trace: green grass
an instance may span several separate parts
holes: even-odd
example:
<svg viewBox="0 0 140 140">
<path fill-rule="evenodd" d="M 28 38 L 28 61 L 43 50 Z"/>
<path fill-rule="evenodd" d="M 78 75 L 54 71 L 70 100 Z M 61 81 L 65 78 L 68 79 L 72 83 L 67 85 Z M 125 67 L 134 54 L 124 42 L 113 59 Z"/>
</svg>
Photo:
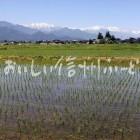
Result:
<svg viewBox="0 0 140 140">
<path fill-rule="evenodd" d="M 1 46 L 0 49 L 0 56 L 26 56 L 30 57 L 39 56 L 80 56 L 84 56 L 103 57 L 140 57 L 140 44 L 124 44 L 100 45 L 78 45 L 80 44 L 74 45 L 35 45 L 31 44 L 33 45 L 27 45 L 17 46 L 19 45 Z"/>
</svg>

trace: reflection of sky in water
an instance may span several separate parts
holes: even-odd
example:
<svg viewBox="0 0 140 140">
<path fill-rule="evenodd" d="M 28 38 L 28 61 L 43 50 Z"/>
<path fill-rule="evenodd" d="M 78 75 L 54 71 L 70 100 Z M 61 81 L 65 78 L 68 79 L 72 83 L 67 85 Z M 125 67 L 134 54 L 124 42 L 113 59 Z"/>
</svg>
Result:
<svg viewBox="0 0 140 140">
<path fill-rule="evenodd" d="M 90 91 L 90 88 L 95 90 L 96 91 L 105 90 L 105 86 L 107 90 L 113 90 L 113 86 L 114 87 L 122 86 L 120 85 L 124 83 L 122 82 L 127 82 L 127 86 L 130 83 L 136 82 L 137 85 L 140 77 L 140 73 L 139 69 L 135 69 L 135 75 L 131 75 L 127 72 L 123 71 L 122 72 L 120 67 L 116 73 L 115 69 L 111 74 L 109 70 L 105 73 L 104 72 L 104 67 L 101 67 L 101 71 L 99 72 L 98 68 L 94 69 L 92 75 L 90 70 L 86 70 L 86 77 L 83 76 L 84 72 L 83 70 L 79 68 L 75 68 L 76 73 L 74 77 L 70 78 L 68 78 L 68 70 L 65 68 L 62 69 L 61 76 L 58 76 L 58 72 L 59 71 L 55 70 L 51 73 L 48 66 L 47 71 L 47 75 L 43 74 L 43 70 L 41 75 L 37 77 L 32 77 L 30 71 L 30 67 L 28 67 L 29 72 L 27 73 L 22 73 L 21 75 L 16 72 L 14 74 L 10 73 L 9 75 L 4 75 L 3 67 L 2 69 L 1 67 L 0 80 L 1 90 L 5 91 L 4 87 L 6 86 L 7 87 L 6 91 L 11 93 L 9 94 L 15 94 L 22 91 L 25 92 L 35 92 L 42 93 L 51 92 L 55 94 L 60 94 L 64 92 L 65 90 L 76 89 L 83 90 L 88 88 Z M 37 72 L 42 70 L 42 66 L 41 69 L 39 66 L 35 68 L 36 73 Z M 134 88 L 130 86 L 130 91 Z M 31 87 L 34 89 L 30 90 L 30 88 Z"/>
<path fill-rule="evenodd" d="M 61 109 L 66 106 L 73 107 L 77 110 L 77 107 L 80 103 L 80 107 L 86 108 L 85 103 L 90 106 L 88 109 L 89 111 L 93 109 L 96 111 L 96 107 L 94 107 L 95 103 L 101 111 L 100 118 L 104 114 L 109 114 L 114 111 L 116 113 L 126 109 L 126 104 L 129 109 L 133 111 L 135 105 L 139 104 L 140 100 L 140 82 L 139 84 L 140 77 L 140 73 L 139 69 L 135 69 L 136 73 L 135 75 L 131 75 L 126 72 L 121 72 L 121 71 L 110 73 L 105 74 L 102 72 L 103 68 L 102 66 L 100 76 L 98 80 L 98 69 L 95 70 L 92 76 L 89 71 L 86 78 L 83 77 L 83 73 L 80 69 L 76 68 L 76 74 L 73 78 L 68 78 L 66 69 L 64 68 L 61 76 L 58 76 L 58 73 L 55 71 L 46 75 L 42 74 L 37 77 L 32 77 L 30 73 L 22 73 L 21 75 L 16 73 L 5 76 L 4 72 L 1 67 L 0 80 L 0 106 L 8 105 L 16 106 L 30 104 L 30 110 L 32 113 L 36 106 L 37 108 L 40 104 L 45 106 L 46 108 L 50 106 L 56 106 Z M 126 103 L 129 101 L 129 104 Z"/>
</svg>

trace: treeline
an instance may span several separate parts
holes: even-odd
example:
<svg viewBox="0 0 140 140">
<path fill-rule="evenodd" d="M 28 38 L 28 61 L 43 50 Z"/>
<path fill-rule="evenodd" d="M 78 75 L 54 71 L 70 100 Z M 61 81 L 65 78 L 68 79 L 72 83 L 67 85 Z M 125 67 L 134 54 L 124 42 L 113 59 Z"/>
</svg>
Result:
<svg viewBox="0 0 140 140">
<path fill-rule="evenodd" d="M 109 44 L 118 43 L 140 43 L 140 38 L 134 38 L 130 37 L 129 39 L 123 39 L 117 38 L 113 35 L 110 34 L 110 32 L 106 32 L 105 36 L 104 37 L 102 33 L 99 33 L 96 40 L 96 43 L 105 44 L 105 43 Z"/>
<path fill-rule="evenodd" d="M 1 41 L 2 46 L 3 45 L 12 45 L 10 44 L 16 45 L 20 45 L 29 43 L 30 45 L 31 43 L 38 44 L 113 44 L 128 43 L 140 43 L 140 38 L 133 38 L 131 37 L 127 39 L 123 39 L 117 38 L 113 35 L 110 34 L 110 32 L 106 32 L 106 33 L 104 36 L 103 34 L 99 32 L 99 34 L 98 34 L 96 39 L 82 40 L 45 40 L 29 41 L 9 41 L 7 40 Z"/>
</svg>

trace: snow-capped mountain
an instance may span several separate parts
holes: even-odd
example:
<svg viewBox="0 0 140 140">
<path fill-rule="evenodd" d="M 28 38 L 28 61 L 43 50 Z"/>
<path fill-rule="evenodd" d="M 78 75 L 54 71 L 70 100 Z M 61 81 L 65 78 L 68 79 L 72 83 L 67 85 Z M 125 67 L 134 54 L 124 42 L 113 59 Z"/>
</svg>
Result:
<svg viewBox="0 0 140 140">
<path fill-rule="evenodd" d="M 57 39 L 62 40 L 80 40 L 95 39 L 97 36 L 99 32 L 100 32 L 104 34 L 108 31 L 112 32 L 110 33 L 112 34 L 119 38 L 123 39 L 131 37 L 135 37 L 136 38 L 140 37 L 140 31 L 138 30 L 127 30 L 116 27 L 95 26 L 94 26 L 90 28 L 78 29 L 74 29 L 66 27 L 59 27 L 52 25 L 54 24 L 40 23 L 33 23 L 29 25 L 21 25 L 9 23 L 10 22 L 1 21 L 0 24 L 0 40 L 16 40 L 14 41 L 23 40 L 30 40 L 34 41 L 39 40 L 53 40 Z"/>
<path fill-rule="evenodd" d="M 87 32 L 90 33 L 99 33 L 100 32 L 104 34 L 108 31 L 111 31 L 109 32 L 119 38 L 124 39 L 128 38 L 133 37 L 137 38 L 140 37 L 140 30 L 136 30 L 124 29 L 114 26 L 94 26 L 92 27 L 91 27 L 83 29 L 82 30 Z"/>
</svg>

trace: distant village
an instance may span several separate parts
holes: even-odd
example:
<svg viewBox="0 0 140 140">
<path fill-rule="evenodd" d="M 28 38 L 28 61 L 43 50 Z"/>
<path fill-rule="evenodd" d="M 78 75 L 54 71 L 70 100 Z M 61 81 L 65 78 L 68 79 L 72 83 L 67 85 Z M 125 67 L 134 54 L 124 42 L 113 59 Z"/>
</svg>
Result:
<svg viewBox="0 0 140 140">
<path fill-rule="evenodd" d="M 131 37 L 127 39 L 123 39 L 117 38 L 113 35 L 110 34 L 110 32 L 106 32 L 106 33 L 104 37 L 102 33 L 99 33 L 96 39 L 82 40 L 46 40 L 48 39 L 44 40 L 30 41 L 17 41 L 11 40 L 13 41 L 6 40 L 0 41 L 0 45 L 2 46 L 9 45 L 15 45 L 30 44 L 35 43 L 33 44 L 47 45 L 51 44 L 52 45 L 57 45 L 61 44 L 59 45 L 66 44 L 114 44 L 129 43 L 133 44 L 134 43 L 140 43 L 140 38 L 133 38 Z"/>
</svg>

